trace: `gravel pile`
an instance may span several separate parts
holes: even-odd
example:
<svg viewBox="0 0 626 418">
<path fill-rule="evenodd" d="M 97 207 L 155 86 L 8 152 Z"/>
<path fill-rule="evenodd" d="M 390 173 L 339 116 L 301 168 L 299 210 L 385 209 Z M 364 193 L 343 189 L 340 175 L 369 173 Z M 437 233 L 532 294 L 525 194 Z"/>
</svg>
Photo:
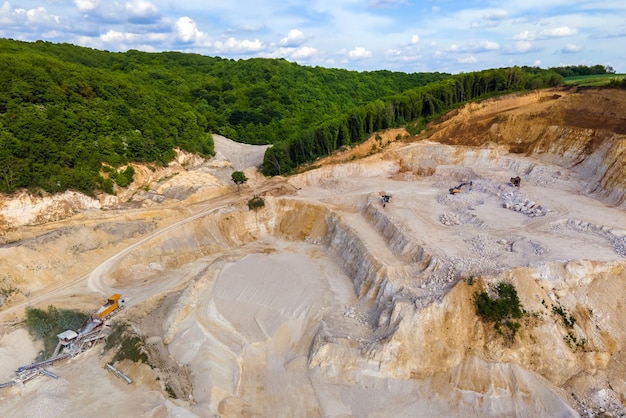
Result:
<svg viewBox="0 0 626 418">
<path fill-rule="evenodd" d="M 544 216 L 549 211 L 535 202 L 526 198 L 519 190 L 510 190 L 505 192 L 500 196 L 503 201 L 503 207 L 526 215 L 530 217 L 537 217 Z"/>
<path fill-rule="evenodd" d="M 626 230 L 617 230 L 613 228 L 584 221 L 580 219 L 568 219 L 552 223 L 551 226 L 553 230 L 567 230 L 582 233 L 591 234 L 606 239 L 614 249 L 616 253 L 622 257 L 626 257 Z"/>
<path fill-rule="evenodd" d="M 623 406 L 617 393 L 610 389 L 601 389 L 590 395 L 582 399 L 575 397 L 573 399 L 575 408 L 582 418 L 621 418 L 626 417 L 626 408 Z"/>
</svg>

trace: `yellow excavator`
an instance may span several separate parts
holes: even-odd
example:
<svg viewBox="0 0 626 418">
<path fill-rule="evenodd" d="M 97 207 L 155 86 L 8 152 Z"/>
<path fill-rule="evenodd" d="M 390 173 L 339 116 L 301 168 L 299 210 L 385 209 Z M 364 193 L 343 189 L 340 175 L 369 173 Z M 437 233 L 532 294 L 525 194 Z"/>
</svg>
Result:
<svg viewBox="0 0 626 418">
<path fill-rule="evenodd" d="M 461 192 L 461 188 L 464 186 L 469 186 L 470 189 L 470 191 L 473 183 L 472 181 L 468 181 L 470 182 L 465 182 L 455 187 L 450 188 L 449 191 L 450 194 L 456 194 Z"/>
</svg>

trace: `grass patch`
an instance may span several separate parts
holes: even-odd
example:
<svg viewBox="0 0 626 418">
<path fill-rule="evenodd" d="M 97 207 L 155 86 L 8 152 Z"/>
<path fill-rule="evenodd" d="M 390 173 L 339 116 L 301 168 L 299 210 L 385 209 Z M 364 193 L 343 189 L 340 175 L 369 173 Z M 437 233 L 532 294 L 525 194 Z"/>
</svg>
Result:
<svg viewBox="0 0 626 418">
<path fill-rule="evenodd" d="M 522 317 L 524 312 L 515 288 L 512 284 L 502 282 L 495 285 L 490 286 L 490 291 L 476 291 L 474 294 L 474 301 L 476 309 L 476 313 L 485 321 L 494 323 L 494 328 L 499 334 L 504 336 L 507 340 L 512 341 L 521 325 L 515 320 Z"/>
<path fill-rule="evenodd" d="M 107 339 L 104 349 L 108 351 L 115 348 L 118 349 L 113 357 L 112 362 L 116 362 L 128 359 L 134 362 L 140 362 L 148 364 L 148 357 L 144 348 L 144 342 L 141 337 L 133 333 L 132 329 L 127 324 L 115 323 L 112 332 Z"/>
<path fill-rule="evenodd" d="M 27 308 L 26 315 L 25 325 L 33 337 L 44 342 L 44 349 L 39 355 L 37 361 L 49 358 L 53 354 L 58 342 L 57 334 L 67 330 L 72 330 L 76 331 L 82 327 L 89 319 L 89 315 L 75 310 L 58 309 L 51 305 L 45 310 L 34 308 Z"/>
<path fill-rule="evenodd" d="M 575 76 L 565 78 L 564 81 L 566 85 L 574 86 L 587 87 L 600 87 L 609 85 L 613 81 L 618 81 L 622 80 L 626 78 L 626 74 L 599 74 L 595 75 Z"/>
</svg>

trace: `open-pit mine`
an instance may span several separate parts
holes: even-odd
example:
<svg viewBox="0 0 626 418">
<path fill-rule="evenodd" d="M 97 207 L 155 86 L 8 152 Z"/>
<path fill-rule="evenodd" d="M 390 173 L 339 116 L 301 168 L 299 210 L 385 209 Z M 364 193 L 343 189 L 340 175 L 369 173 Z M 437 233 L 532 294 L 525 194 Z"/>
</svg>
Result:
<svg viewBox="0 0 626 418">
<path fill-rule="evenodd" d="M 46 367 L 47 374 L 0 389 L 0 416 L 49 417 L 122 416 L 430 417 L 434 416 L 509 417 L 625 416 L 626 392 L 626 90 L 553 89 L 471 103 L 430 124 L 422 134 L 413 138 L 401 129 L 383 131 L 362 144 L 335 154 L 294 176 L 265 178 L 257 171 L 265 148 L 240 145 L 215 135 L 217 156 L 208 162 L 183 153 L 162 171 L 137 166 L 134 184 L 116 195 L 94 199 L 70 192 L 55 196 L 5 195 L 0 206 L 0 382 L 15 382 L 17 368 L 34 362 L 42 347 L 23 326 L 26 308 L 47 306 L 91 312 L 111 295 L 123 295 L 127 306 L 109 320 L 112 327 L 123 322 L 139 340 L 148 361 L 112 360 L 114 350 L 101 344 Z M 507 332 L 477 314 L 476 294 L 493 291 L 501 282 L 514 286 L 524 313 Z M 235 169 L 244 171 L 249 180 L 238 190 L 229 176 Z M 247 203 L 254 195 L 262 198 L 263 206 L 252 210 Z M 110 372 L 109 363 L 131 380 L 132 384 Z"/>
</svg>

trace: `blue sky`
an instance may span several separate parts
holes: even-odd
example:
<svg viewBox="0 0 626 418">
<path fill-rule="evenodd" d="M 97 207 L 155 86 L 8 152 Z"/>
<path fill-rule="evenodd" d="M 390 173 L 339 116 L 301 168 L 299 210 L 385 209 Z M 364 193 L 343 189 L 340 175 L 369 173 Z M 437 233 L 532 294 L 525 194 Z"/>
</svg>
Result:
<svg viewBox="0 0 626 418">
<path fill-rule="evenodd" d="M 41 40 L 70 43 L 110 51 L 124 51 L 131 49 L 153 52 L 174 50 L 235 59 L 254 57 L 282 58 L 305 65 L 343 68 L 362 71 L 383 69 L 408 72 L 437 71 L 455 73 L 515 65 L 550 67 L 564 65 L 609 65 L 619 72 L 626 72 L 626 0 L 525 0 L 521 1 L 437 0 L 219 0 L 32 0 L 0 1 L 0 37 L 28 41 Z"/>
</svg>

